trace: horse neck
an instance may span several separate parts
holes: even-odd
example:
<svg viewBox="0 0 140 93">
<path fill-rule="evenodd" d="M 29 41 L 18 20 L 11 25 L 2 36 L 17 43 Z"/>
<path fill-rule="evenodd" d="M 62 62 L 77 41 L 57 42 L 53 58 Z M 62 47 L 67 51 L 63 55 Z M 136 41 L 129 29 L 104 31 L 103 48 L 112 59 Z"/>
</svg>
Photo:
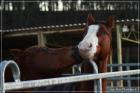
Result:
<svg viewBox="0 0 140 93">
<path fill-rule="evenodd" d="M 74 56 L 75 50 L 71 47 L 66 47 L 58 49 L 57 48 L 54 52 L 58 55 L 56 55 L 56 61 L 52 61 L 52 65 L 55 64 L 59 65 L 57 66 L 59 70 L 60 67 L 60 69 L 63 68 L 61 69 L 65 68 L 70 67 L 75 64 L 78 64 L 77 60 L 75 58 L 75 54 Z"/>
<path fill-rule="evenodd" d="M 79 56 L 77 52 L 77 48 L 73 47 L 64 47 L 66 48 L 57 49 L 53 51 L 57 54 L 54 58 L 55 59 L 56 57 L 56 60 L 50 60 L 51 64 L 51 69 L 53 70 L 54 69 L 53 73 L 51 73 L 51 75 L 55 73 L 56 74 L 54 75 L 59 74 L 63 72 L 66 72 L 68 69 L 69 68 L 73 65 L 78 64 L 82 62 L 82 60 Z"/>
<path fill-rule="evenodd" d="M 51 71 L 49 72 L 53 71 L 64 70 L 69 67 L 70 67 L 75 64 L 78 64 L 77 60 L 74 59 L 76 58 L 72 55 L 75 53 L 75 49 L 71 48 L 72 47 L 56 48 L 45 48 L 41 47 L 43 48 L 34 48 L 28 49 L 28 53 L 29 52 L 31 53 L 29 54 L 33 56 L 28 56 L 29 59 L 30 57 L 30 60 L 26 60 L 30 63 L 26 63 L 34 66 L 37 68 L 42 71 Z"/>
</svg>

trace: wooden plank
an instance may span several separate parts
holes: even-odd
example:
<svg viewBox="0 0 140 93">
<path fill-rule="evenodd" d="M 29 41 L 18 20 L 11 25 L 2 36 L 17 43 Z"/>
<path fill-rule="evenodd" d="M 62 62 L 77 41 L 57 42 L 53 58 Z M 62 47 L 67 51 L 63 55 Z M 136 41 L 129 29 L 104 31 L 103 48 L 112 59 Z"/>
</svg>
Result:
<svg viewBox="0 0 140 93">
<path fill-rule="evenodd" d="M 122 38 L 122 40 L 127 41 L 138 44 L 140 44 L 139 40 L 140 41 L 139 39 L 138 41 L 126 38 Z"/>
<path fill-rule="evenodd" d="M 39 34 L 36 32 L 11 32 L 13 33 L 3 34 L 3 37 L 15 37 L 24 36 L 35 35 Z"/>
<path fill-rule="evenodd" d="M 65 30 L 53 31 L 46 31 L 42 32 L 45 34 L 50 34 L 61 33 L 72 32 L 76 32 L 83 31 L 83 28 L 79 29 L 71 29 Z"/>
<path fill-rule="evenodd" d="M 7 34 L 3 34 L 3 37 L 13 37 L 24 36 L 35 35 L 39 35 L 37 34 L 41 31 L 37 30 L 38 31 L 28 31 L 20 32 L 22 31 L 9 33 Z M 76 32 L 83 31 L 83 28 L 78 28 L 80 29 L 75 29 L 61 30 L 56 30 L 46 31 L 42 31 L 43 34 L 52 34 L 59 33 L 72 32 Z"/>
</svg>

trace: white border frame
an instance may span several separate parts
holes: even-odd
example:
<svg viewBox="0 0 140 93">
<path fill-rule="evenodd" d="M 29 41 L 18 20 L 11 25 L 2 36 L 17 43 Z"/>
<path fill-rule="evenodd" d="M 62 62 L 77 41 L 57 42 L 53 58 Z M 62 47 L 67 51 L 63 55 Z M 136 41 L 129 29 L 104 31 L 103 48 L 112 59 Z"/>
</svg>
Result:
<svg viewBox="0 0 140 93">
<path fill-rule="evenodd" d="M 1 50 L 0 56 L 1 56 L 1 61 L 2 61 L 2 27 L 4 26 L 2 25 L 2 12 L 3 12 L 3 9 L 0 12 L 1 14 L 0 14 L 1 15 L 1 27 L 0 27 L 0 33 L 1 33 L 1 49 L 0 50 Z M 139 7 L 139 1 L 134 1 L 132 0 L 132 1 L 125 1 L 125 0 L 122 1 L 104 1 L 104 2 L 126 2 L 127 3 L 127 2 L 137 2 L 138 3 L 138 7 Z M 4 1 L 4 0 L 1 0 L 1 6 L 3 6 L 3 4 L 4 2 L 23 2 L 23 1 L 17 1 L 16 0 L 15 1 L 13 0 L 13 1 Z M 139 63 L 140 60 L 139 59 L 139 52 L 138 52 L 138 65 L 140 65 L 140 63 Z M 40 1 L 24 1 L 24 2 L 40 2 Z M 102 1 L 86 1 L 86 2 L 102 2 Z M 138 8 L 138 20 L 140 20 L 139 18 L 139 8 Z M 47 0 L 52 2 L 56 2 L 56 1 Z M 138 21 L 138 29 L 139 29 L 139 21 Z M 51 92 L 51 91 L 43 91 L 43 92 Z M 139 44 L 138 44 L 138 51 L 139 51 Z M 23 91 L 16 91 L 16 92 L 23 92 Z M 69 92 L 69 91 L 63 91 L 63 92 Z M 106 92 L 112 92 L 112 91 L 106 91 Z M 77 1 L 72 1 L 72 2 L 77 2 Z M 33 91 L 33 92 L 38 92 L 38 91 Z M 62 91 L 57 91 L 57 92 L 62 92 Z M 139 38 L 139 34 L 138 34 L 138 38 Z M 140 86 L 138 82 L 138 86 Z M 67 1 L 64 1 L 64 2 L 67 2 Z M 56 92 L 56 91 L 53 91 L 53 92 Z M 28 90 L 27 92 L 29 92 Z M 140 88 L 139 88 L 140 91 Z M 11 91 L 14 92 L 14 91 Z M 42 91 L 39 91 L 42 92 Z M 43 0 L 42 0 L 43 1 Z M 45 1 L 45 0 L 44 0 Z M 2 72 L 1 72 L 2 73 Z M 26 92 L 26 91 L 25 92 Z"/>
</svg>

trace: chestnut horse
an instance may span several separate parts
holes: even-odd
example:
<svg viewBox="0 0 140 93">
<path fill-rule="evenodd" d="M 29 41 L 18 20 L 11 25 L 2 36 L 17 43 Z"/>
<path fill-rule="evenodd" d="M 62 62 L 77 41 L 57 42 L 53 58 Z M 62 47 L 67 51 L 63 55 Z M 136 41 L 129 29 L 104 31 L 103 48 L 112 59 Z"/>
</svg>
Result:
<svg viewBox="0 0 140 93">
<path fill-rule="evenodd" d="M 106 72 L 107 70 L 107 64 L 110 50 L 111 34 L 111 29 L 112 31 L 114 21 L 112 17 L 109 17 L 108 21 L 104 24 L 95 24 L 93 17 L 90 15 L 89 14 L 87 21 L 87 25 L 84 38 L 83 39 L 78 45 L 78 46 L 71 47 L 57 48 L 58 49 L 52 48 L 35 46 L 25 49 L 27 50 L 12 49 L 11 52 L 12 55 L 19 66 L 19 67 L 21 71 L 21 80 L 32 80 L 52 77 L 60 76 L 60 74 L 70 67 L 75 64 L 79 64 L 80 63 L 84 60 L 93 60 L 97 63 L 99 70 L 99 72 Z M 83 82 L 76 85 L 79 85 L 75 87 L 76 91 L 92 91 L 93 87 L 92 83 L 90 82 Z M 83 68 L 83 72 L 91 72 L 91 68 L 90 65 L 86 65 L 81 68 Z M 106 82 L 107 81 L 103 80 L 103 91 L 106 91 Z M 6 77 L 9 79 L 10 76 L 7 76 L 11 74 L 7 74 L 6 73 Z M 31 91 L 33 90 L 28 89 Z M 18 92 L 21 93 L 21 92 L 22 91 Z"/>
<path fill-rule="evenodd" d="M 85 35 L 83 39 L 78 45 L 78 47 L 81 57 L 88 60 L 94 60 L 96 63 L 98 67 L 99 73 L 102 73 L 107 72 L 107 65 L 109 60 L 111 48 L 111 32 L 114 27 L 115 23 L 114 17 L 110 16 L 107 21 L 108 22 L 101 22 L 99 23 L 95 22 L 95 21 L 92 15 L 89 15 L 87 19 L 87 25 L 85 31 Z M 75 89 L 78 90 L 85 92 L 84 93 L 87 91 L 87 93 L 91 92 L 93 93 L 93 81 L 89 81 L 85 82 L 82 82 L 77 85 L 80 86 Z M 82 67 L 82 72 L 86 73 L 90 73 L 94 71 L 93 70 L 90 64 L 87 61 L 87 64 L 83 66 Z M 104 78 L 102 81 L 102 89 L 103 93 L 107 92 L 106 91 L 106 81 Z"/>
<path fill-rule="evenodd" d="M 72 66 L 72 65 L 81 63 L 83 59 L 81 57 L 79 54 L 79 51 L 77 46 L 73 47 L 55 48 L 41 47 L 37 46 L 33 46 L 29 48 L 27 48 L 27 49 L 23 51 L 24 50 L 15 49 L 11 49 L 11 53 L 14 58 L 15 61 L 18 65 L 21 71 L 21 80 L 31 80 L 47 78 L 60 76 L 62 73 Z M 10 80 L 10 77 L 13 76 L 9 74 L 9 68 L 6 73 L 6 80 Z M 34 91 L 30 89 L 28 90 L 22 90 L 23 91 L 27 93 L 27 91 Z M 21 91 L 20 89 L 20 92 L 18 93 L 21 93 Z M 17 91 L 15 92 L 17 93 Z"/>
</svg>

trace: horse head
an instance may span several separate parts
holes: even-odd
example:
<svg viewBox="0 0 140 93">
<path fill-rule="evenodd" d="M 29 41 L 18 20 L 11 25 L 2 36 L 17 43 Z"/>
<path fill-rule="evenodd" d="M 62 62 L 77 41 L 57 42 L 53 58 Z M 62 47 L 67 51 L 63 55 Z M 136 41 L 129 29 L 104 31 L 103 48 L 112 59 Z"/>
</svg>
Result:
<svg viewBox="0 0 140 93">
<path fill-rule="evenodd" d="M 78 48 L 81 56 L 85 59 L 87 59 L 92 60 L 96 58 L 96 55 L 99 55 L 101 53 L 103 56 L 103 51 L 106 52 L 108 52 L 108 49 L 110 45 L 111 35 L 111 31 L 114 27 L 114 17 L 110 16 L 109 17 L 107 21 L 105 22 L 100 23 L 96 23 L 95 20 L 91 14 L 89 16 L 88 14 L 86 29 L 84 30 L 86 30 L 84 35 L 85 35 L 82 41 L 78 44 Z"/>
</svg>

